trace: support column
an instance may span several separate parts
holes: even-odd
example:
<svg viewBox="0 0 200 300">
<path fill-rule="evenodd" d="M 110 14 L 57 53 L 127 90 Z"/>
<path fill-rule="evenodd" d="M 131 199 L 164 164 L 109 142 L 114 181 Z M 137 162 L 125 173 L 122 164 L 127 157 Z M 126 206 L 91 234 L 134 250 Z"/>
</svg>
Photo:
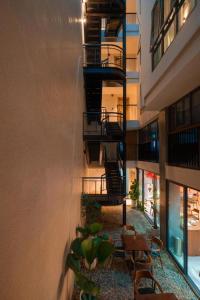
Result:
<svg viewBox="0 0 200 300">
<path fill-rule="evenodd" d="M 125 73 L 125 76 L 123 80 L 123 178 L 123 189 L 124 197 L 126 194 L 126 5 L 125 5 L 123 17 L 123 69 Z M 126 222 L 126 203 L 124 203 L 123 206 L 123 223 L 125 226 Z"/>
<path fill-rule="evenodd" d="M 166 113 L 164 110 L 160 112 L 159 117 L 158 124 L 159 122 L 159 142 L 160 148 L 159 152 L 160 168 L 160 235 L 161 239 L 164 243 L 165 247 L 166 246 L 167 232 L 167 194 L 166 179 L 165 168 L 167 156 L 167 134 L 166 117 Z"/>
</svg>

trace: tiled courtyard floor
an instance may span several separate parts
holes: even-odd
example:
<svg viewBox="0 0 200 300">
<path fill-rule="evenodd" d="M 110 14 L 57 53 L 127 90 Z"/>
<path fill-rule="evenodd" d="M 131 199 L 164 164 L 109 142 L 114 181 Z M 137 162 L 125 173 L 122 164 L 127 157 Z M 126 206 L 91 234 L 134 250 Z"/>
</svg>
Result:
<svg viewBox="0 0 200 300">
<path fill-rule="evenodd" d="M 94 272 L 91 278 L 101 286 L 101 293 L 99 299 L 104 300 L 133 300 L 133 281 L 130 273 L 123 259 L 119 258 L 114 258 L 111 269 L 102 269 Z M 171 259 L 164 250 L 162 253 L 162 258 L 164 266 L 164 269 L 162 269 L 158 260 L 154 259 L 153 269 L 155 278 L 158 280 L 165 292 L 172 292 L 181 300 L 195 300 L 199 299 L 192 291 L 184 279 Z M 119 238 L 121 234 L 121 227 L 119 226 L 121 223 L 122 217 L 121 213 L 122 209 L 121 207 L 109 207 L 102 210 L 102 222 L 104 225 L 104 231 L 109 233 L 114 239 Z M 142 213 L 132 209 L 127 209 L 127 224 L 133 224 L 138 232 L 148 235 L 152 229 L 151 226 Z M 78 300 L 78 293 L 75 289 L 74 300 Z"/>
</svg>

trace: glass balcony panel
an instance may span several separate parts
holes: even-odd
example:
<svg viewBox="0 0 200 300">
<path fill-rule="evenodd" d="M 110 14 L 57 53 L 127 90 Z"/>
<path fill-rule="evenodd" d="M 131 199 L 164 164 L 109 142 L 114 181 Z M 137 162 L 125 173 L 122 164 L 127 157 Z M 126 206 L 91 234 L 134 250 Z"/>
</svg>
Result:
<svg viewBox="0 0 200 300">
<path fill-rule="evenodd" d="M 176 31 L 175 20 L 174 20 L 168 30 L 164 38 L 164 52 L 165 52 L 172 42 L 173 41 L 176 34 Z"/>
</svg>

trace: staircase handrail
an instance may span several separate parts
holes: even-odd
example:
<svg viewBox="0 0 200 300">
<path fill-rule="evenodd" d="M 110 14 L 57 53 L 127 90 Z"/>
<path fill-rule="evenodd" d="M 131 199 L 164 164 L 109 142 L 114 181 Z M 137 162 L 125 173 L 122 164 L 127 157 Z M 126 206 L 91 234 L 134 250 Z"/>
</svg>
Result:
<svg viewBox="0 0 200 300">
<path fill-rule="evenodd" d="M 84 55 L 83 56 L 83 66 L 88 66 L 92 65 L 93 66 L 110 67 L 114 67 L 118 68 L 123 69 L 123 48 L 117 45 L 113 44 L 106 44 L 108 43 L 103 44 L 85 43 L 87 44 L 83 44 Z M 88 49 L 93 49 L 93 56 L 90 61 L 87 56 L 87 50 L 90 50 Z M 102 53 L 102 50 L 106 51 L 106 53 Z M 114 60 L 111 58 L 114 57 Z M 110 53 L 112 50 L 112 54 Z M 103 58 L 101 57 L 103 54 Z"/>
</svg>

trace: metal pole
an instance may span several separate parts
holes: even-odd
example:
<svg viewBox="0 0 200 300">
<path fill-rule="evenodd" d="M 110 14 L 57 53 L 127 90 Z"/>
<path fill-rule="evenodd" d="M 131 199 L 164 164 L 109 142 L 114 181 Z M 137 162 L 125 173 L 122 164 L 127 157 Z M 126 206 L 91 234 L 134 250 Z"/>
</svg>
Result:
<svg viewBox="0 0 200 300">
<path fill-rule="evenodd" d="M 125 75 L 123 81 L 123 191 L 124 197 L 126 194 L 126 3 L 125 5 L 123 17 L 123 69 L 125 73 Z M 126 222 L 126 202 L 124 202 L 123 205 L 123 223 L 125 226 Z"/>
</svg>

